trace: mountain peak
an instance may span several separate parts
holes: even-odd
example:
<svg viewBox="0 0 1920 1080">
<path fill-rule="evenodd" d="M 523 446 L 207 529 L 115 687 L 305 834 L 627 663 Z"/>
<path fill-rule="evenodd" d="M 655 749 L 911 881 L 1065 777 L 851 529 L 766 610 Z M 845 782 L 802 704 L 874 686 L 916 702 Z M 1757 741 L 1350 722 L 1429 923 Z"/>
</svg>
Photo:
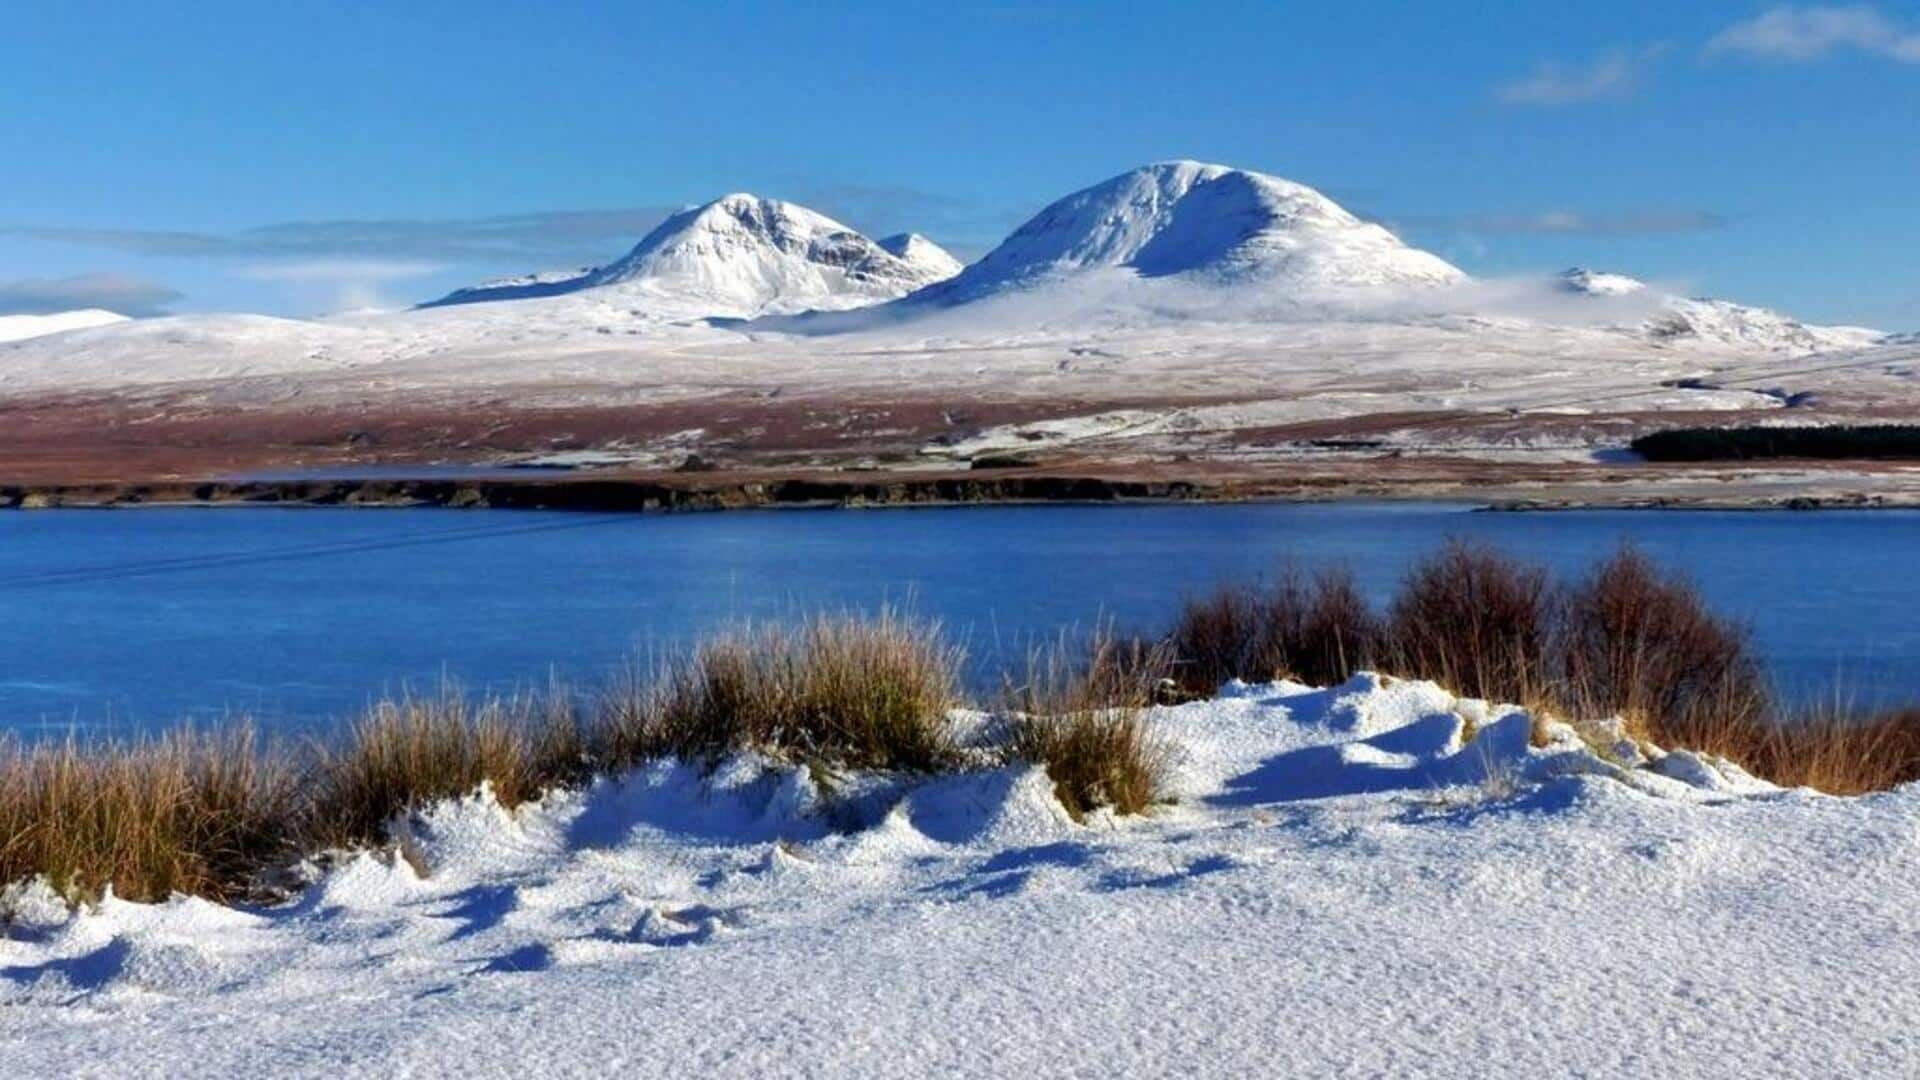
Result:
<svg viewBox="0 0 1920 1080">
<path fill-rule="evenodd" d="M 944 248 L 918 233 L 904 232 L 883 238 L 876 242 L 882 249 L 929 274 L 929 283 L 951 278 L 963 269 L 963 264 Z"/>
<path fill-rule="evenodd" d="M 1643 291 L 1646 287 L 1644 282 L 1626 275 L 1596 271 L 1581 267 L 1572 267 L 1558 274 L 1558 281 L 1564 289 L 1578 293 L 1599 296 L 1623 296 Z"/>
<path fill-rule="evenodd" d="M 738 191 L 673 214 L 655 228 L 621 259 L 585 273 L 538 275 L 457 291 L 430 305 L 548 296 L 608 288 L 634 294 L 626 299 L 651 312 L 672 317 L 740 317 L 850 308 L 893 299 L 958 272 L 949 255 L 923 239 L 913 257 L 897 254 L 836 220 L 797 204 Z"/>
<path fill-rule="evenodd" d="M 1104 267 L 1124 267 L 1146 277 L 1185 274 L 1276 282 L 1304 293 L 1365 286 L 1452 283 L 1466 275 L 1434 255 L 1408 247 L 1384 227 L 1362 221 L 1317 190 L 1280 177 L 1199 161 L 1177 160 L 1148 164 L 1074 193 L 1048 206 L 941 290 L 947 299 L 965 299 L 1057 275 Z"/>
</svg>

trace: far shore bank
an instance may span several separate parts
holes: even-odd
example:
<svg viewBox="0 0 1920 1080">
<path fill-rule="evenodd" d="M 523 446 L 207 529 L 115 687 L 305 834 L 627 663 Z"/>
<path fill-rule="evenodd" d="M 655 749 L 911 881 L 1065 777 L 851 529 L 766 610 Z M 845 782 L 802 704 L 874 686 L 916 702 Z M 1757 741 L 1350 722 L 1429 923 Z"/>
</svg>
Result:
<svg viewBox="0 0 1920 1080">
<path fill-rule="evenodd" d="M 1226 475 L 1001 469 L 913 473 L 873 471 L 810 472 L 580 473 L 527 470 L 529 475 L 434 476 L 430 467 L 414 478 L 394 469 L 377 476 L 189 480 L 175 479 L 87 483 L 0 484 L 0 509 L 109 509 L 147 507 L 332 507 L 486 509 L 656 513 L 779 508 L 893 508 L 984 505 L 1405 501 L 1468 502 L 1497 512 L 1603 509 L 1774 510 L 1920 508 L 1920 476 L 1904 471 L 1834 469 L 1831 462 L 1797 472 L 1793 463 L 1777 463 L 1766 471 L 1652 469 L 1642 478 L 1475 475 L 1370 476 L 1368 471 L 1274 470 Z"/>
</svg>

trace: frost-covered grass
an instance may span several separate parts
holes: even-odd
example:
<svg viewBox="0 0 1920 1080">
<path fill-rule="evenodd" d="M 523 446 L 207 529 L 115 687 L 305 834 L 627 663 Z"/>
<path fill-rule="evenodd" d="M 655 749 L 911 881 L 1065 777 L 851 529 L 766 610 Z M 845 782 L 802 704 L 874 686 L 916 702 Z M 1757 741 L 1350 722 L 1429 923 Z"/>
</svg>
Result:
<svg viewBox="0 0 1920 1080">
<path fill-rule="evenodd" d="M 1343 685 L 1373 662 L 1401 677 L 1434 682 L 1470 700 L 1521 702 L 1536 746 L 1575 733 L 1601 758 L 1623 766 L 1673 748 L 1706 752 L 1776 784 L 1853 795 L 1920 780 L 1920 709 L 1860 717 L 1834 709 L 1807 718 L 1780 710 L 1740 628 L 1712 614 L 1692 588 L 1625 549 L 1582 580 L 1556 588 L 1541 571 L 1486 549 L 1453 544 L 1415 568 L 1384 616 L 1369 609 L 1346 574 L 1284 575 L 1275 587 L 1232 587 L 1188 604 L 1170 632 L 1158 640 L 1098 635 L 1085 652 L 1061 645 L 1035 658 L 987 713 L 969 712 L 959 688 L 962 653 L 937 627 L 887 610 L 870 617 L 834 616 L 722 634 L 594 696 L 557 686 L 539 694 L 474 699 L 454 688 L 378 702 L 334 739 L 306 749 L 261 751 L 245 726 L 225 734 L 180 733 L 136 744 L 13 746 L 0 755 L 0 884 L 42 875 L 65 897 L 159 899 L 177 891 L 224 900 L 267 891 L 302 854 L 383 845 L 410 814 L 483 787 L 506 809 L 668 759 L 715 767 L 744 753 L 833 775 L 886 774 L 908 779 L 1023 764 L 1043 767 L 1062 810 L 1078 821 L 1099 810 L 1135 815 L 1174 797 L 1173 763 L 1188 750 L 1153 724 L 1155 704 L 1213 694 L 1230 681 Z M 1457 710 L 1463 741 L 1480 739 L 1479 707 Z"/>
</svg>

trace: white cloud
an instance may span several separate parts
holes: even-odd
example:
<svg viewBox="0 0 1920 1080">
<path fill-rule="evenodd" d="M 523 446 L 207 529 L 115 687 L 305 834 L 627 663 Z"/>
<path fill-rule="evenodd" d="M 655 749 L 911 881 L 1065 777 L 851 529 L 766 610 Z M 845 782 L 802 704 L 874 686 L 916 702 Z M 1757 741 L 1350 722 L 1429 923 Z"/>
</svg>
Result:
<svg viewBox="0 0 1920 1080">
<path fill-rule="evenodd" d="M 1883 56 L 1905 63 L 1920 63 L 1920 28 L 1904 26 L 1869 6 L 1830 6 L 1808 7 L 1782 6 L 1726 28 L 1709 41 L 1705 51 L 1710 55 L 1730 53 L 1782 61 L 1807 62 L 1837 51 L 1850 49 Z"/>
<path fill-rule="evenodd" d="M 1704 231 L 1723 227 L 1727 220 L 1721 215 L 1707 210 L 1689 209 L 1647 208 L 1613 212 L 1594 212 L 1565 209 L 1550 209 L 1532 212 L 1503 212 L 1400 216 L 1395 223 L 1407 228 L 1477 235 L 1575 234 L 1613 236 L 1663 235 Z"/>
<path fill-rule="evenodd" d="M 408 219 L 283 222 L 230 233 L 201 233 L 148 229 L 41 226 L 0 226 L 0 235 L 19 235 L 149 256 L 239 258 L 328 258 L 381 259 L 399 257 L 425 260 L 560 263 L 611 256 L 656 226 L 673 208 L 633 207 L 623 209 L 542 212 L 469 219 Z"/>
<path fill-rule="evenodd" d="M 1567 65 L 1543 61 L 1526 77 L 1502 85 L 1495 90 L 1497 98 L 1506 104 L 1537 106 L 1558 106 L 1627 96 L 1639 85 L 1642 63 L 1653 55 L 1653 49 L 1637 55 L 1623 52 L 1610 53 L 1586 65 Z"/>
</svg>

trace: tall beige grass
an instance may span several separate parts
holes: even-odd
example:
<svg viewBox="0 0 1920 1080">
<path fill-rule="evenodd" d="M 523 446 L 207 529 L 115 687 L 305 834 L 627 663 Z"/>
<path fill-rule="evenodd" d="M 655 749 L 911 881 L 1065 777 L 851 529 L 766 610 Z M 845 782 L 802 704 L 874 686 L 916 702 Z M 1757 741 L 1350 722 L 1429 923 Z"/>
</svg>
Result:
<svg viewBox="0 0 1920 1080">
<path fill-rule="evenodd" d="M 961 702 L 958 687 L 964 651 L 946 641 L 937 624 L 917 622 L 885 609 L 871 618 L 822 615 L 796 626 L 776 625 L 714 637 L 684 658 L 668 662 L 649 695 L 629 712 L 621 741 L 692 758 L 745 749 L 851 767 L 929 771 L 952 767 L 958 759 L 949 713 Z"/>
<path fill-rule="evenodd" d="M 426 695 L 406 694 L 374 704 L 335 745 L 318 744 L 310 773 L 303 835 L 311 846 L 337 847 L 380 842 L 393 819 L 432 801 L 468 794 L 486 782 L 502 805 L 513 808 L 554 786 L 581 781 L 592 771 L 588 733 L 582 726 L 570 693 L 558 686 L 547 693 L 473 699 L 452 684 Z"/>
<path fill-rule="evenodd" d="M 284 757 L 259 753 L 252 728 L 244 725 L 211 734 L 184 731 L 145 741 L 84 744 L 76 741 L 25 748 L 15 742 L 0 749 L 0 884 L 43 874 L 56 889 L 74 900 L 98 897 L 108 886 L 122 899 L 161 900 L 176 892 L 229 900 L 249 896 L 263 887 L 259 876 L 294 852 L 299 804 L 295 774 Z"/>
</svg>

